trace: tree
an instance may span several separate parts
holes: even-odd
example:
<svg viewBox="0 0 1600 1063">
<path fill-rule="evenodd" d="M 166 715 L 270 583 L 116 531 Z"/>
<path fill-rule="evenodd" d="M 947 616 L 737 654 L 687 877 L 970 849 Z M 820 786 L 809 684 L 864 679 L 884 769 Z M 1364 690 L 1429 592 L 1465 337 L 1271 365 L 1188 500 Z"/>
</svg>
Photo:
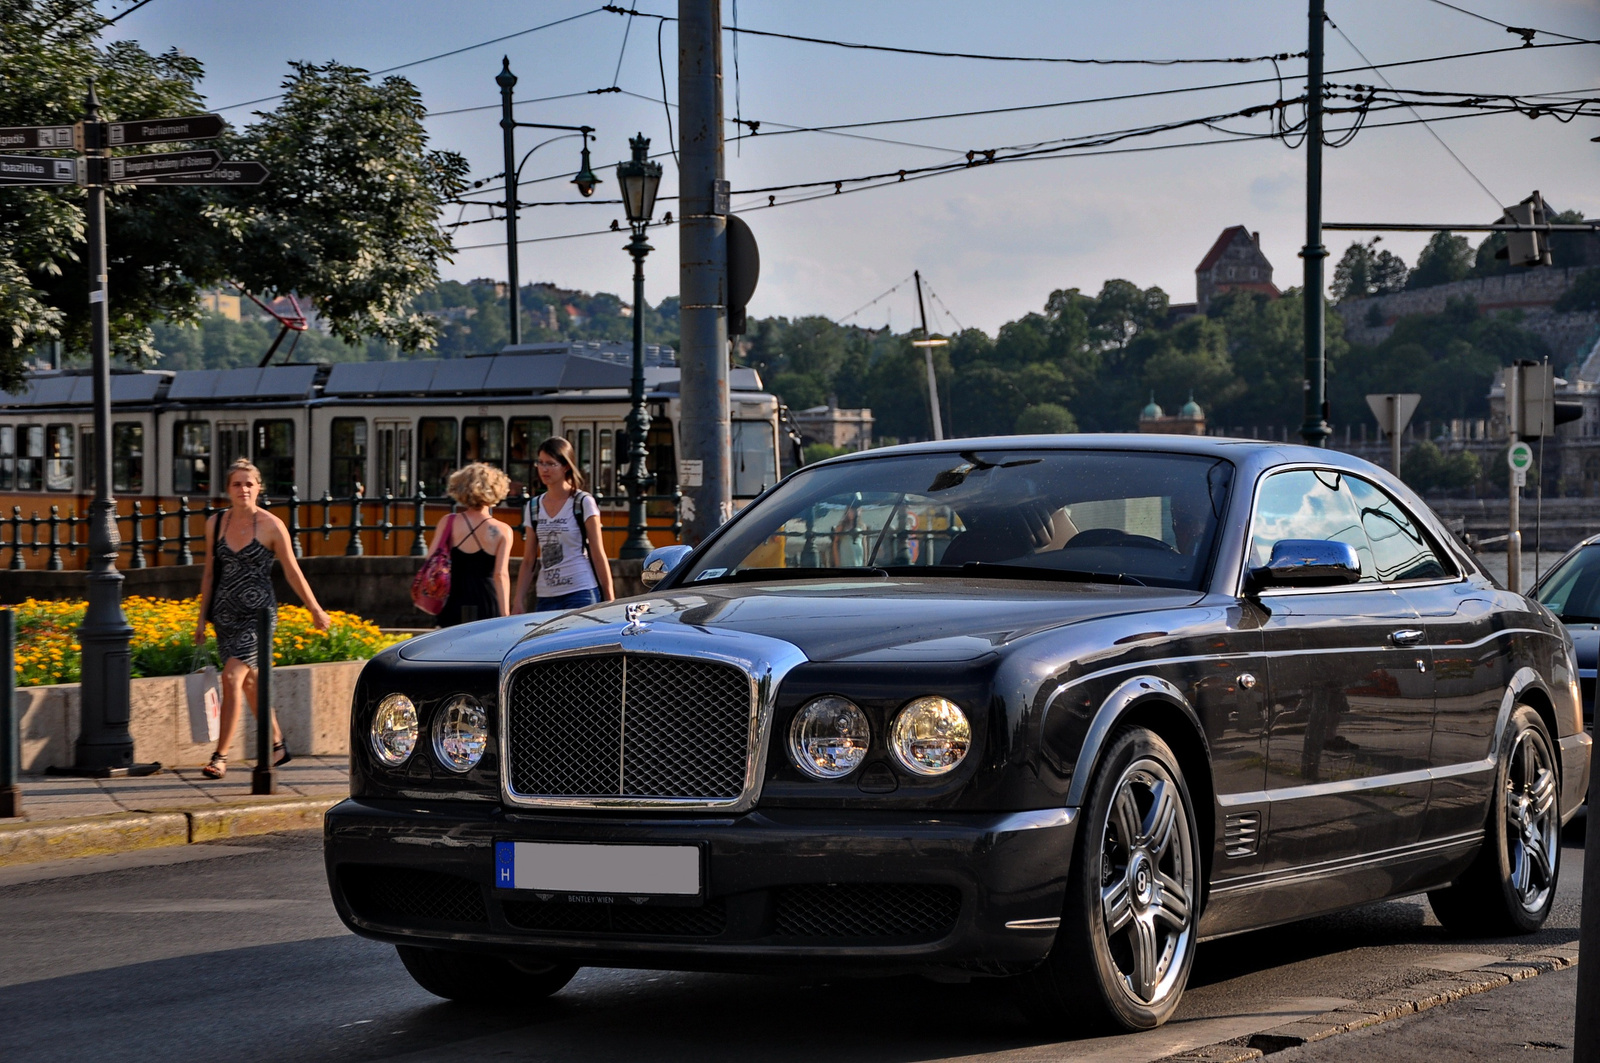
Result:
<svg viewBox="0 0 1600 1063">
<path fill-rule="evenodd" d="M 1455 235 L 1447 231 L 1440 231 L 1433 235 L 1421 253 L 1406 283 L 1408 289 L 1424 288 L 1461 280 L 1469 276 L 1474 264 L 1474 253 L 1466 237 Z"/>
<path fill-rule="evenodd" d="M 427 151 L 420 95 L 401 77 L 374 84 L 363 70 L 333 64 L 293 66 L 282 105 L 245 131 L 229 131 L 217 145 L 227 158 L 261 158 L 273 175 L 258 188 L 120 187 L 106 196 L 113 352 L 134 365 L 155 359 L 150 327 L 158 321 L 195 321 L 200 290 L 233 279 L 260 293 L 296 292 L 309 300 L 337 336 L 351 342 L 375 335 L 413 349 L 431 344 L 436 327 L 409 302 L 437 282 L 436 262 L 451 252 L 435 223 L 441 203 L 460 190 L 466 164 L 457 154 Z M 205 108 L 196 88 L 203 66 L 176 51 L 153 57 L 132 42 L 98 43 L 109 24 L 88 0 L 0 0 L 0 125 L 68 124 L 81 118 L 86 83 L 94 77 L 106 120 L 190 114 Z M 20 384 L 24 352 L 42 340 L 61 339 L 69 355 L 85 352 L 89 334 L 82 189 L 0 188 L 0 309 L 8 315 L 0 340 L 0 386 Z"/>
<path fill-rule="evenodd" d="M 1378 251 L 1376 245 L 1382 238 L 1376 236 L 1366 243 L 1352 242 L 1335 268 L 1331 292 L 1334 302 L 1400 291 L 1404 288 L 1408 271 L 1402 258 L 1386 250 Z"/>
<path fill-rule="evenodd" d="M 1042 403 L 1027 408 L 1016 418 L 1015 431 L 1020 434 L 1060 434 L 1077 432 L 1077 423 L 1070 410 L 1062 406 L 1050 403 Z"/>
<path fill-rule="evenodd" d="M 1600 267 L 1587 270 L 1580 274 L 1570 287 L 1554 304 L 1553 309 L 1560 312 L 1600 311 Z"/>
</svg>

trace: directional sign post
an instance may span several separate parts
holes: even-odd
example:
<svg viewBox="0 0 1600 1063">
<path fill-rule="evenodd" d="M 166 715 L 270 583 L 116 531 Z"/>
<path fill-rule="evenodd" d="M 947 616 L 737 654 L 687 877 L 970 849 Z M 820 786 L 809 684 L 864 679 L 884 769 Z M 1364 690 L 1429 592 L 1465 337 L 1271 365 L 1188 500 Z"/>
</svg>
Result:
<svg viewBox="0 0 1600 1063">
<path fill-rule="evenodd" d="M 1366 400 L 1380 427 L 1390 438 L 1392 459 L 1391 464 L 1393 472 L 1397 478 L 1401 476 L 1401 435 L 1420 402 L 1421 394 L 1411 393 L 1397 394 L 1371 394 L 1366 396 Z"/>
<path fill-rule="evenodd" d="M 193 116 L 107 123 L 105 147 L 119 147 L 209 139 L 220 136 L 224 128 L 224 121 L 219 114 L 204 114 Z"/>
<path fill-rule="evenodd" d="M 257 185 L 263 183 L 270 173 L 263 164 L 253 161 L 237 161 L 229 160 L 208 171 L 191 173 L 177 173 L 139 179 L 136 183 L 140 185 L 174 186 L 179 185 L 201 186 L 216 185 Z"/>
<path fill-rule="evenodd" d="M 211 148 L 146 155 L 117 157 L 106 160 L 105 180 L 111 183 L 129 182 L 168 175 L 208 172 L 215 169 L 221 162 L 221 155 Z"/>
<path fill-rule="evenodd" d="M 0 185 L 53 185 L 77 183 L 79 171 L 77 158 L 36 157 L 0 154 Z"/>
<path fill-rule="evenodd" d="M 70 125 L 60 126 L 14 127 L 0 128 L 0 151 L 10 151 L 44 149 L 70 149 L 75 147 L 75 126 Z"/>
</svg>

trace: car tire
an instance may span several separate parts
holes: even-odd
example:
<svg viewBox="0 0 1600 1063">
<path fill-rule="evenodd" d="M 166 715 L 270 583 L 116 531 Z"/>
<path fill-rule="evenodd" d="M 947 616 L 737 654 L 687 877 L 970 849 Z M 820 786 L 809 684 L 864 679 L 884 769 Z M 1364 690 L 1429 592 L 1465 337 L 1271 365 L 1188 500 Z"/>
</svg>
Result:
<svg viewBox="0 0 1600 1063">
<path fill-rule="evenodd" d="M 1081 1034 L 1156 1028 L 1174 1014 L 1194 959 L 1202 875 L 1194 805 L 1176 756 L 1160 736 L 1142 727 L 1128 727 L 1115 735 L 1095 772 L 1076 839 L 1063 915 L 1054 945 L 1043 964 L 1019 979 L 1020 1003 L 1031 1020 L 1054 1033 Z"/>
<path fill-rule="evenodd" d="M 419 986 L 436 996 L 464 1003 L 504 1004 L 528 1002 L 550 996 L 562 989 L 578 971 L 577 965 L 531 963 L 487 954 L 467 953 L 407 945 L 396 945 L 397 952 L 406 969 Z"/>
<path fill-rule="evenodd" d="M 1561 823 L 1559 805 L 1560 765 L 1546 725 L 1536 711 L 1525 705 L 1516 705 L 1502 741 L 1483 846 L 1474 862 L 1453 885 L 1428 893 L 1431 906 L 1440 923 L 1453 933 L 1477 937 L 1532 933 L 1543 925 L 1552 907 L 1559 875 Z"/>
</svg>

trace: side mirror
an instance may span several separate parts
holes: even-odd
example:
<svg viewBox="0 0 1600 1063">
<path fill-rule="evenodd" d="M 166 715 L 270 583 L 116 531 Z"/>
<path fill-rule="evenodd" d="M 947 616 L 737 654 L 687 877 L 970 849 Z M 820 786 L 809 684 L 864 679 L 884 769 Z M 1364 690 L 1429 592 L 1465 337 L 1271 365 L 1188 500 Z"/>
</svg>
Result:
<svg viewBox="0 0 1600 1063">
<path fill-rule="evenodd" d="M 1361 577 L 1360 562 L 1354 548 L 1347 543 L 1330 540 L 1291 539 L 1278 541 L 1274 544 L 1269 562 L 1266 566 L 1252 570 L 1247 581 L 1247 590 L 1253 591 L 1272 586 L 1304 587 L 1340 585 L 1358 582 Z"/>
<path fill-rule="evenodd" d="M 685 545 L 672 545 L 654 549 L 647 555 L 642 568 L 640 578 L 646 590 L 653 590 L 676 567 L 692 552 L 692 547 Z"/>
</svg>

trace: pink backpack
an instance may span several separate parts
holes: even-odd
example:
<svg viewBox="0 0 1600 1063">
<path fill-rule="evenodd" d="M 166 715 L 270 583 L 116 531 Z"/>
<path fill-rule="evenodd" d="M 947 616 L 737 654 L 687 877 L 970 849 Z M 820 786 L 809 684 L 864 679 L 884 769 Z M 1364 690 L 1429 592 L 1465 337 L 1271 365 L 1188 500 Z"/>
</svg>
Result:
<svg viewBox="0 0 1600 1063">
<path fill-rule="evenodd" d="M 419 609 L 431 615 L 438 615 L 443 609 L 450 593 L 451 571 L 450 545 L 455 514 L 451 513 L 447 518 L 442 533 L 414 579 L 411 588 L 411 595 L 414 605 Z"/>
</svg>

